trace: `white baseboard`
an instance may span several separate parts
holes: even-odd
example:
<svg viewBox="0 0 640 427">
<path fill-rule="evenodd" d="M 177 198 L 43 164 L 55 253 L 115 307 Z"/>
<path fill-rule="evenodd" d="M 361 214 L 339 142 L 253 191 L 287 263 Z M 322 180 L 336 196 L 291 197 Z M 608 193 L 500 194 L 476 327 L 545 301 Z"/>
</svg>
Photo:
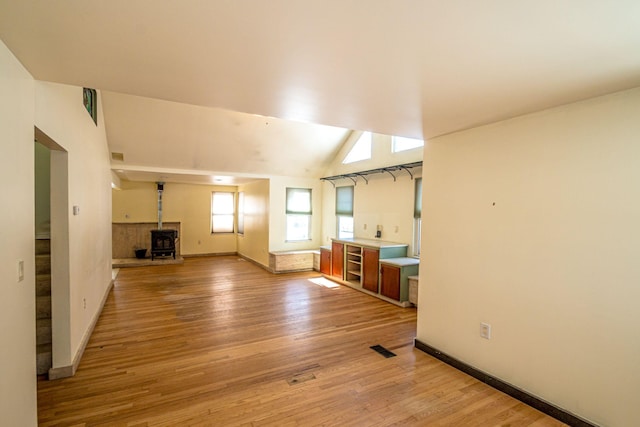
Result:
<svg viewBox="0 0 640 427">
<path fill-rule="evenodd" d="M 101 303 L 83 337 L 79 347 L 74 357 L 71 365 L 52 368 L 50 369 L 48 374 L 49 380 L 52 380 L 74 376 L 76 372 L 89 340 L 100 316 L 102 312 L 107 299 L 114 285 L 114 280 L 111 280 L 103 296 Z"/>
</svg>

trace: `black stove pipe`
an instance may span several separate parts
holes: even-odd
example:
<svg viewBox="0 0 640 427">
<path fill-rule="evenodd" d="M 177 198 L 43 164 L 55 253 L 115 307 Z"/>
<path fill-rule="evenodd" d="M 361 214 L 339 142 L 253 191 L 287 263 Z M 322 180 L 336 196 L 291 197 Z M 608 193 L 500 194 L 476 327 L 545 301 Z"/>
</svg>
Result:
<svg viewBox="0 0 640 427">
<path fill-rule="evenodd" d="M 158 230 L 162 230 L 162 196 L 163 192 L 164 182 L 156 182 L 157 186 L 158 196 Z"/>
</svg>

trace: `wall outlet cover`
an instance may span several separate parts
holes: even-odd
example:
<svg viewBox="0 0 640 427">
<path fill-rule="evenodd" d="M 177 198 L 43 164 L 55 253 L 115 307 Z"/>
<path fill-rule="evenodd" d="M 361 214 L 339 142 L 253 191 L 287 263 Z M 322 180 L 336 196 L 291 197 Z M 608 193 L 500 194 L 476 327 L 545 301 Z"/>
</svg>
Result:
<svg viewBox="0 0 640 427">
<path fill-rule="evenodd" d="M 481 322 L 480 325 L 480 334 L 481 338 L 490 339 L 491 337 L 491 325 L 487 323 Z"/>
</svg>

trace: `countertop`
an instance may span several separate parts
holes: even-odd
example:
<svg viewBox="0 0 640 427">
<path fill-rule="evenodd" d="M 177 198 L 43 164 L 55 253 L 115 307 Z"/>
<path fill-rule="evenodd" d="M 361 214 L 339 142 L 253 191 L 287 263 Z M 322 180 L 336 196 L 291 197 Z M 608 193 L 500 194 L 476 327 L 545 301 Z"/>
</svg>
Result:
<svg viewBox="0 0 640 427">
<path fill-rule="evenodd" d="M 382 263 L 391 265 L 399 267 L 403 267 L 407 266 L 418 265 L 420 261 L 418 258 L 404 257 L 400 257 L 398 258 L 394 258 L 380 259 L 379 262 Z"/>
<path fill-rule="evenodd" d="M 340 239 L 336 238 L 331 239 L 336 242 L 348 244 L 352 244 L 362 246 L 373 248 L 377 248 L 402 247 L 406 247 L 409 245 L 400 243 L 394 242 L 385 241 L 376 239 L 348 238 L 344 238 Z"/>
</svg>

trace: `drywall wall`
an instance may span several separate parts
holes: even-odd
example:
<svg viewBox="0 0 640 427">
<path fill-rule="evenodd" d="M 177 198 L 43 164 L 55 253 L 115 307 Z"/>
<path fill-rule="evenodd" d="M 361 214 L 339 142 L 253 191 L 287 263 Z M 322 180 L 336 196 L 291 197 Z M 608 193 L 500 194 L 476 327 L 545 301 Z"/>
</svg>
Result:
<svg viewBox="0 0 640 427">
<path fill-rule="evenodd" d="M 377 226 L 381 226 L 383 240 L 410 244 L 408 254 L 413 255 L 414 200 L 415 190 L 415 180 L 405 171 L 395 172 L 396 180 L 389 174 L 376 174 L 367 176 L 368 184 L 361 178 L 356 179 L 354 189 L 354 237 L 365 238 L 375 238 Z M 353 132 L 327 171 L 326 176 L 364 171 L 381 167 L 422 161 L 423 152 L 422 148 L 396 153 L 391 152 L 391 135 L 372 134 L 372 159 L 346 164 L 341 163 L 362 132 Z M 336 236 L 335 189 L 331 183 L 323 182 L 322 189 L 322 245 L 330 244 L 332 238 Z M 354 185 L 352 179 L 343 179 L 334 182 L 336 186 Z M 412 169 L 413 178 L 421 176 L 421 168 Z"/>
<path fill-rule="evenodd" d="M 415 181 L 406 175 L 398 176 L 395 182 L 391 177 L 380 176 L 371 178 L 368 184 L 359 184 L 354 189 L 354 233 L 356 237 L 367 238 L 374 238 L 376 233 L 377 225 L 381 225 L 381 239 L 388 241 L 412 244 L 413 236 Z M 410 246 L 408 253 L 413 254 Z"/>
<path fill-rule="evenodd" d="M 640 393 L 640 311 L 637 306 L 640 299 L 640 169 L 637 164 L 640 157 L 640 89 L 601 97 L 430 140 L 425 148 L 423 229 L 420 274 L 417 339 L 597 424 L 615 426 L 634 425 L 640 417 L 637 398 Z M 492 324 L 491 340 L 480 338 L 480 321 Z"/>
<path fill-rule="evenodd" d="M 347 164 L 343 164 L 342 162 L 363 133 L 362 131 L 353 131 L 349 137 L 348 137 L 336 156 L 323 175 L 324 176 L 330 176 L 374 169 L 382 167 L 422 161 L 423 149 L 419 148 L 403 151 L 396 153 L 392 153 L 392 136 L 388 135 L 372 133 L 371 158 Z"/>
<path fill-rule="evenodd" d="M 63 369 L 75 364 L 91 331 L 92 324 L 100 313 L 102 301 L 111 284 L 111 179 L 109 157 L 100 101 L 101 97 L 98 92 L 98 122 L 96 126 L 83 105 L 82 88 L 71 86 L 37 81 L 35 87 L 36 103 L 35 126 L 60 148 L 51 152 L 52 250 L 53 369 Z M 54 200 L 68 200 L 62 207 L 68 214 L 58 217 L 61 223 L 56 224 L 56 210 Z M 80 210 L 77 215 L 72 213 L 74 205 Z M 61 274 L 62 267 L 67 270 Z"/>
<path fill-rule="evenodd" d="M 34 81 L 30 75 L 0 40 L 0 138 L 3 154 L 0 158 L 0 198 L 2 205 L 0 220 L 4 226 L 0 228 L 0 323 L 0 396 L 0 411 L 3 426 L 37 426 L 36 385 L 35 292 L 34 239 L 34 132 L 33 128 L 34 112 Z M 21 259 L 24 263 L 24 279 L 18 282 L 18 264 Z"/>
<path fill-rule="evenodd" d="M 408 255 L 413 255 L 414 202 L 415 192 L 415 181 L 405 174 L 397 177 L 395 182 L 391 176 L 373 176 L 369 178 L 369 183 L 359 182 L 354 188 L 354 235 L 358 238 L 374 239 L 379 225 L 381 229 L 381 240 L 409 244 Z M 331 238 L 336 236 L 335 190 L 330 183 L 325 183 L 323 187 L 323 221 L 324 245 L 330 244 Z"/>
<path fill-rule="evenodd" d="M 320 247 L 321 243 L 322 221 L 322 184 L 320 180 L 311 178 L 279 177 L 273 177 L 270 179 L 269 200 L 269 251 L 284 251 L 293 250 L 316 249 Z M 311 189 L 312 204 L 312 224 L 311 229 L 312 239 L 307 241 L 298 241 L 290 242 L 286 241 L 286 188 L 307 188 Z"/>
<path fill-rule="evenodd" d="M 269 266 L 269 189 L 270 185 L 268 180 L 261 180 L 239 186 L 238 191 L 244 193 L 244 234 L 238 236 L 238 253 L 266 267 Z"/>
<path fill-rule="evenodd" d="M 180 241 L 182 255 L 192 255 L 226 253 L 237 253 L 236 233 L 211 233 L 211 208 L 212 192 L 217 191 L 237 192 L 237 188 L 233 186 L 220 186 L 172 183 L 165 183 L 163 194 L 163 222 L 181 222 Z M 158 199 L 157 184 L 149 182 L 140 182 L 120 181 L 121 188 L 112 190 L 113 204 L 113 222 L 158 222 Z"/>
</svg>

